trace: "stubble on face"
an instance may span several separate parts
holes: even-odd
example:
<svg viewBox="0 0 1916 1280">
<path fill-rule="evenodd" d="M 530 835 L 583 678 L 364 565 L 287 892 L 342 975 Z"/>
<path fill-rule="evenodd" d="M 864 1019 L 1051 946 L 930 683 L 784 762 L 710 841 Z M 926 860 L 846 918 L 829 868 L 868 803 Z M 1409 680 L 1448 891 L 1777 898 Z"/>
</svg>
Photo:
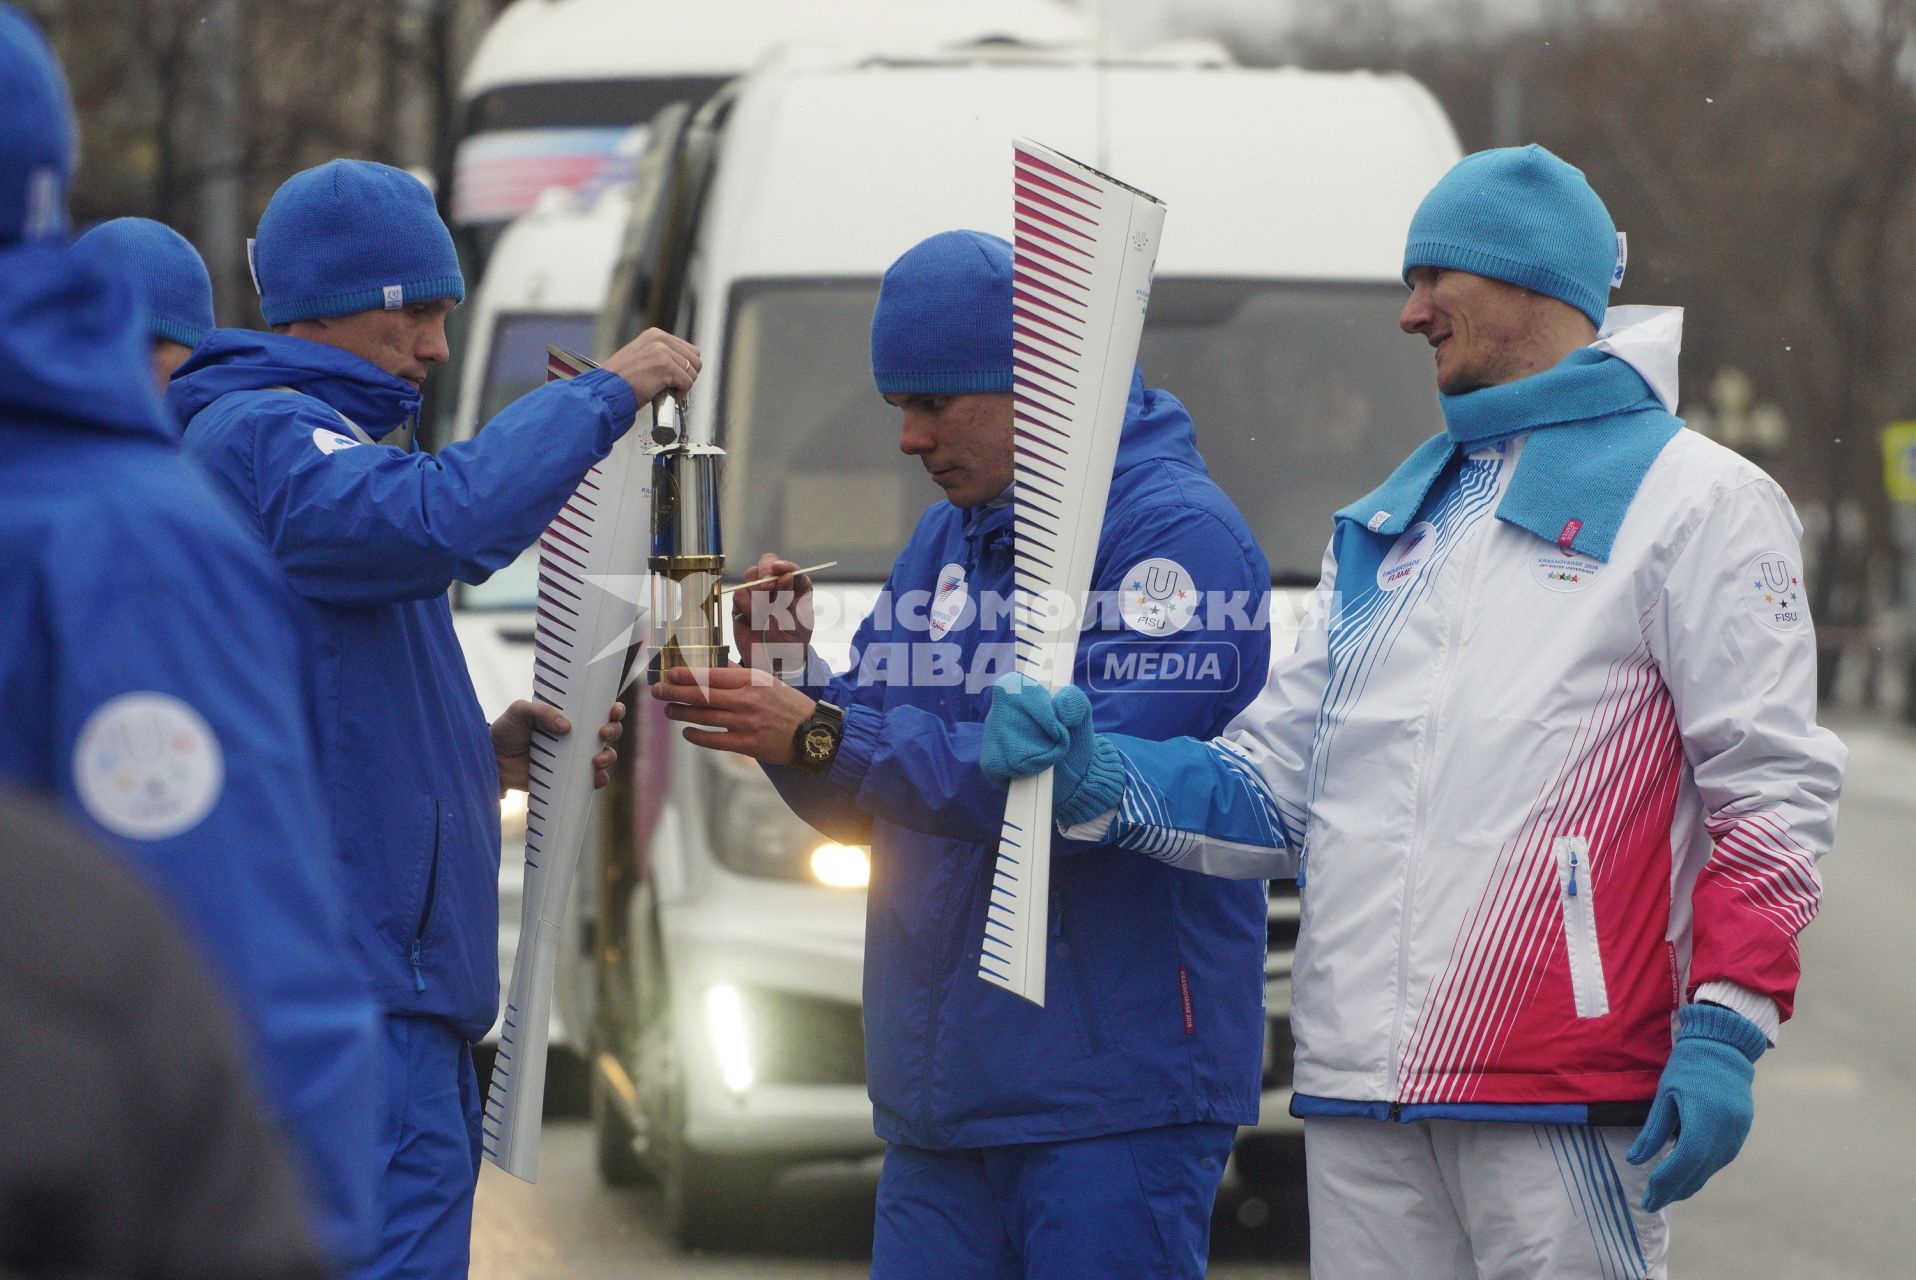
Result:
<svg viewBox="0 0 1916 1280">
<path fill-rule="evenodd" d="M 1013 399 L 1011 393 L 981 393 L 943 396 L 891 393 L 883 398 L 902 413 L 899 447 L 906 454 L 917 457 L 953 507 L 968 508 L 987 504 L 1010 484 L 1015 470 Z"/>
<path fill-rule="evenodd" d="M 343 350 L 416 387 L 423 385 L 432 364 L 445 361 L 449 355 L 444 330 L 445 320 L 455 305 L 450 299 L 410 304 L 393 310 L 375 309 L 289 325 L 288 333 Z"/>
<path fill-rule="evenodd" d="M 1399 320 L 1404 331 L 1423 336 L 1433 348 L 1438 390 L 1448 395 L 1458 395 L 1531 376 L 1557 365 L 1568 352 L 1595 335 L 1583 316 L 1556 299 L 1505 282 L 1459 270 L 1419 267 L 1410 272 L 1412 294 Z"/>
</svg>

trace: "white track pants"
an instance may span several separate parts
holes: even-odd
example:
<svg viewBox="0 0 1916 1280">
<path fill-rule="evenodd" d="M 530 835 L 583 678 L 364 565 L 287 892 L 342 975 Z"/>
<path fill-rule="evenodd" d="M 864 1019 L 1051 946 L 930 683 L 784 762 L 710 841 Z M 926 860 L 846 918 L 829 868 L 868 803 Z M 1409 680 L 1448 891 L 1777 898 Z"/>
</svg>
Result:
<svg viewBox="0 0 1916 1280">
<path fill-rule="evenodd" d="M 1665 1215 L 1645 1213 L 1639 1206 L 1652 1164 L 1632 1167 L 1623 1159 L 1636 1129 L 1433 1120 L 1407 1124 L 1358 1118 L 1310 1118 L 1305 1121 L 1312 1280 L 1664 1280 L 1667 1233 Z"/>
</svg>

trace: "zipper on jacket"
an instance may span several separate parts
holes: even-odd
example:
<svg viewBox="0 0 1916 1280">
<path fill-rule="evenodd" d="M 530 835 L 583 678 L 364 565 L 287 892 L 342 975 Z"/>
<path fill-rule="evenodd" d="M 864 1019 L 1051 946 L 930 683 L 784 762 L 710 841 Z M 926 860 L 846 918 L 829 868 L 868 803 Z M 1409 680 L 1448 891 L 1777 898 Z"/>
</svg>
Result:
<svg viewBox="0 0 1916 1280">
<path fill-rule="evenodd" d="M 1417 867 L 1422 851 L 1435 744 L 1463 632 L 1474 599 L 1477 568 L 1487 536 L 1480 517 L 1459 527 L 1452 536 L 1469 536 L 1459 597 L 1452 611 L 1451 622 L 1424 716 L 1424 734 L 1417 763 L 1410 841 L 1407 852 L 1400 909 L 1399 948 L 1391 1039 L 1387 1064 L 1388 1079 L 1387 1094 L 1395 1100 L 1402 1091 L 1400 1059 L 1408 1001 L 1410 951 Z M 1426 571 L 1441 571 L 1440 565 Z"/>
<path fill-rule="evenodd" d="M 438 864 L 441 856 L 440 821 L 439 803 L 436 798 L 432 803 L 433 819 L 433 841 L 421 910 L 410 949 L 410 959 L 416 992 L 422 994 L 426 991 L 422 969 L 422 955 L 423 939 L 431 920 L 436 898 Z"/>
<path fill-rule="evenodd" d="M 1576 1015 L 1581 1019 L 1607 1016 L 1609 1008 L 1594 911 L 1594 897 L 1587 839 L 1577 836 L 1558 837 L 1553 843 L 1562 889 L 1563 922 Z"/>
</svg>

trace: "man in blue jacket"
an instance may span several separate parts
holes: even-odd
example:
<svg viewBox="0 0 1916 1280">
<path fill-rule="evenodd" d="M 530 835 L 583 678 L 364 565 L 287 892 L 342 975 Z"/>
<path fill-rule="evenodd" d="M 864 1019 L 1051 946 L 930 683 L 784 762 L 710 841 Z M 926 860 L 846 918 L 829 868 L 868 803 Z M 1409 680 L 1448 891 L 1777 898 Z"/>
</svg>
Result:
<svg viewBox="0 0 1916 1280">
<path fill-rule="evenodd" d="M 201 952 L 233 1007 L 249 1055 L 307 1186 L 312 1224 L 338 1262 L 352 1262 L 369 1243 L 373 1008 L 343 943 L 326 807 L 315 768 L 291 602 L 256 538 L 183 453 L 151 390 L 145 313 L 122 280 L 94 268 L 66 242 L 65 191 L 71 172 L 75 131 L 64 82 L 42 37 L 13 7 L 0 8 L 0 275 L 0 637 L 0 779 L 53 798 L 143 874 Z"/>
<path fill-rule="evenodd" d="M 970 231 L 935 235 L 904 254 L 885 275 L 871 330 L 876 389 L 901 412 L 900 449 L 919 458 L 946 498 L 927 510 L 854 642 L 851 670 L 835 677 L 808 653 L 797 688 L 768 675 L 770 645 L 808 642 L 801 578 L 790 592 L 756 591 L 770 611 L 734 615 L 746 668 L 677 673 L 654 690 L 693 742 L 757 756 L 794 810 L 831 838 L 872 844 L 864 998 L 869 1086 L 878 1134 L 889 1144 L 878 1193 L 873 1272 L 876 1278 L 1199 1277 L 1204 1274 L 1211 1206 L 1237 1127 L 1258 1118 L 1267 911 L 1263 886 L 1175 877 L 1141 854 L 1059 841 L 1054 853 L 1046 1001 L 1040 1009 L 978 979 L 980 946 L 1006 792 L 980 772 L 979 751 L 992 678 L 1012 665 L 1008 608 L 1013 572 L 1012 251 L 1002 239 Z M 1183 406 L 1134 378 L 1092 584 L 1105 609 L 1079 649 L 1076 676 L 1097 709 L 1151 738 L 1227 723 L 1259 687 L 1268 664 L 1268 567 L 1238 511 L 1208 477 Z M 1204 674 L 1168 683 L 1144 673 L 1188 668 Z M 767 556 L 756 577 L 798 567 Z"/>
<path fill-rule="evenodd" d="M 531 544 L 633 421 L 637 406 L 667 388 L 689 388 L 699 368 L 694 347 L 650 330 L 591 373 L 535 391 L 501 413 L 476 437 L 433 455 L 375 442 L 414 422 L 428 366 L 447 357 L 444 319 L 465 292 L 451 240 L 423 183 L 393 167 L 341 159 L 292 176 L 262 214 L 253 257 L 268 334 L 218 330 L 174 377 L 168 400 L 186 426 L 186 445 L 247 514 L 300 601 L 306 661 L 317 688 L 320 778 L 339 843 L 352 948 L 384 1011 L 379 1256 L 367 1276 L 464 1275 L 480 1150 L 481 1102 L 469 1048 L 495 1021 L 501 789 L 524 785 L 532 717 L 563 732 L 553 707 L 521 701 L 488 731 L 455 635 L 446 592 L 454 581 L 480 582 Z M 610 751 L 596 760 L 602 781 Z"/>
<path fill-rule="evenodd" d="M 172 374 L 186 361 L 195 347 L 215 328 L 213 289 L 209 272 L 199 253 L 185 237 L 165 224 L 147 218 L 125 217 L 103 222 L 76 239 L 75 248 L 109 272 L 125 278 L 145 300 L 150 346 L 152 376 L 159 395 L 164 396 Z"/>
</svg>

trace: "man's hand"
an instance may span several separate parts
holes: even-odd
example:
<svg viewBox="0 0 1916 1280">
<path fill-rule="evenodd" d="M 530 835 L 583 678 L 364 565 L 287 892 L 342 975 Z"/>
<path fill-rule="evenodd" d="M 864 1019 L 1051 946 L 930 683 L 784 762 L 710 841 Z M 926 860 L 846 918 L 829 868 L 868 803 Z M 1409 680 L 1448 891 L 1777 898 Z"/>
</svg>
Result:
<svg viewBox="0 0 1916 1280">
<path fill-rule="evenodd" d="M 745 574 L 745 585 L 732 592 L 734 640 L 743 665 L 781 674 L 776 668 L 803 663 L 813 630 L 812 583 L 809 573 L 786 576 L 799 567 L 796 563 L 766 552 Z"/>
<path fill-rule="evenodd" d="M 655 328 L 647 330 L 606 359 L 602 367 L 615 372 L 629 384 L 642 406 L 664 391 L 671 390 L 681 394 L 689 390 L 697 379 L 702 364 L 698 349 L 687 341 Z"/>
<path fill-rule="evenodd" d="M 1626 1156 L 1630 1163 L 1640 1165 L 1653 1158 L 1674 1135 L 1676 1144 L 1650 1175 L 1642 1208 L 1651 1213 L 1696 1193 L 1712 1175 L 1732 1161 L 1745 1141 L 1753 1120 L 1753 1065 L 1768 1043 L 1758 1026 L 1726 1007 L 1695 1003 L 1680 1010 L 1678 1035 L 1658 1086 L 1648 1119 Z"/>
<path fill-rule="evenodd" d="M 510 789 L 526 790 L 529 784 L 529 759 L 534 727 L 554 736 L 564 736 L 571 731 L 570 721 L 557 708 L 545 703 L 522 699 L 514 702 L 489 728 L 498 764 L 501 792 Z M 611 769 L 618 757 L 613 745 L 622 735 L 623 704 L 615 702 L 610 707 L 607 723 L 600 728 L 598 738 L 607 745 L 592 758 L 595 789 L 604 787 L 609 781 Z"/>
<path fill-rule="evenodd" d="M 661 681 L 651 686 L 652 697 L 667 703 L 666 718 L 692 725 L 682 732 L 685 739 L 699 746 L 740 753 L 770 764 L 789 764 L 793 757 L 793 738 L 798 726 L 812 715 L 817 702 L 774 678 L 768 672 L 751 667 L 691 668 L 680 667 L 669 670 Z"/>
</svg>

